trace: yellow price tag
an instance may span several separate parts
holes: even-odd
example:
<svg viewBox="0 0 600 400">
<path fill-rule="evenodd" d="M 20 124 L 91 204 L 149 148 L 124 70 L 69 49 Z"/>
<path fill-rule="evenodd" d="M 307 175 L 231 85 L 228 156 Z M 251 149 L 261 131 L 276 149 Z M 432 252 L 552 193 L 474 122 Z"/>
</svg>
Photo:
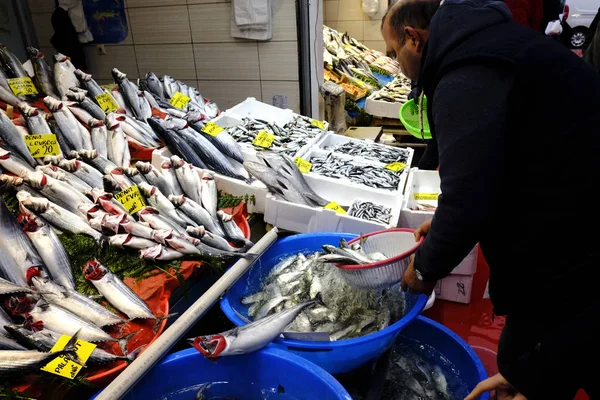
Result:
<svg viewBox="0 0 600 400">
<path fill-rule="evenodd" d="M 414 193 L 414 199 L 417 200 L 438 200 L 439 196 L 439 194 L 437 193 Z"/>
<path fill-rule="evenodd" d="M 170 100 L 170 104 L 177 108 L 182 109 L 184 109 L 187 105 L 191 99 L 187 96 L 178 91 L 174 94 Z"/>
<path fill-rule="evenodd" d="M 95 98 L 97 103 L 104 112 L 107 113 L 113 112 L 119 109 L 119 105 L 117 104 L 115 100 L 110 93 L 105 93 L 94 97 Z"/>
<path fill-rule="evenodd" d="M 265 131 L 260 131 L 252 143 L 254 145 L 268 149 L 269 148 L 270 148 L 275 138 L 275 136 Z"/>
<path fill-rule="evenodd" d="M 21 78 L 12 78 L 7 80 L 8 84 L 15 96 L 19 96 L 39 94 L 37 90 L 30 77 L 23 77 Z"/>
<path fill-rule="evenodd" d="M 303 174 L 309 173 L 312 167 L 312 163 L 303 159 L 304 158 L 296 157 L 294 161 L 296 165 Z"/>
<path fill-rule="evenodd" d="M 402 170 L 406 167 L 407 167 L 407 164 L 399 162 L 393 162 L 385 166 L 385 168 L 394 172 L 398 172 Z"/>
<path fill-rule="evenodd" d="M 344 215 L 347 214 L 345 210 L 338 204 L 335 202 L 331 202 L 324 207 L 324 209 L 329 209 L 335 211 L 336 213 Z"/>
<path fill-rule="evenodd" d="M 201 131 L 215 137 L 221 132 L 225 129 L 216 124 L 212 122 L 208 122 Z"/>
<path fill-rule="evenodd" d="M 325 123 L 324 121 L 314 120 L 316 119 L 311 119 L 311 121 L 310 121 L 312 125 L 319 128 L 323 130 L 325 129 Z"/>
<path fill-rule="evenodd" d="M 146 206 L 144 199 L 137 186 L 132 186 L 114 195 L 114 198 L 127 210 L 129 214 L 133 215 L 142 209 Z"/>
<path fill-rule="evenodd" d="M 38 135 L 26 135 L 24 138 L 27 146 L 32 157 L 37 158 L 43 157 L 47 155 L 56 156 L 61 154 L 61 152 L 57 140 L 56 135 L 52 134 L 42 134 Z"/>
<path fill-rule="evenodd" d="M 83 366 L 69 359 L 65 356 L 60 356 L 47 363 L 41 370 L 70 379 L 74 379 L 83 367 Z M 97 345 L 82 340 L 77 340 L 75 344 L 75 353 L 84 366 Z M 63 350 L 71 338 L 71 336 L 66 335 L 62 335 L 49 352 L 54 353 Z"/>
</svg>

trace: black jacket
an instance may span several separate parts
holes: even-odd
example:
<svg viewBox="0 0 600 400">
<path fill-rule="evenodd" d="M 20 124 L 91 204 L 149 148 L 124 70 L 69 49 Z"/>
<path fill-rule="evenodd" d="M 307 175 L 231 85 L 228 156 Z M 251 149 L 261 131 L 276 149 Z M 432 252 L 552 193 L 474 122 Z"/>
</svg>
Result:
<svg viewBox="0 0 600 400">
<path fill-rule="evenodd" d="M 428 98 L 428 118 L 438 150 L 442 192 L 430 232 L 416 254 L 415 266 L 427 280 L 438 280 L 448 275 L 478 242 L 490 267 L 490 295 L 496 313 L 534 316 L 555 315 L 584 303 L 592 295 L 600 263 L 597 202 L 593 193 L 600 180 L 600 78 L 593 69 L 570 51 L 553 40 L 513 22 L 505 3 L 481 0 L 445 0 L 431 22 L 428 42 L 424 50 L 419 86 Z"/>
</svg>

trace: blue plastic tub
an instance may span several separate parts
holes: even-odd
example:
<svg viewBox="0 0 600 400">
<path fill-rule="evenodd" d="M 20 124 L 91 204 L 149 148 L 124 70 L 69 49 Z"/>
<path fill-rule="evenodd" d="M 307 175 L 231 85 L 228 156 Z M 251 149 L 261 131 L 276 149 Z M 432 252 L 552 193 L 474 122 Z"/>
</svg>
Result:
<svg viewBox="0 0 600 400">
<path fill-rule="evenodd" d="M 381 331 L 362 337 L 332 342 L 311 342 L 278 338 L 270 345 L 284 349 L 303 357 L 321 367 L 332 374 L 337 374 L 351 371 L 370 361 L 375 360 L 391 347 L 400 331 L 419 315 L 423 309 L 427 300 L 427 296 L 407 294 L 405 304 L 405 314 L 403 318 Z M 309 254 L 322 249 L 323 244 L 339 245 L 341 237 L 347 240 L 354 239 L 358 235 L 345 233 L 310 233 L 290 236 L 279 240 L 261 256 L 254 266 L 232 286 L 221 300 L 221 308 L 228 318 L 239 327 L 246 324 L 236 313 L 233 308 L 243 316 L 247 317 L 248 306 L 241 304 L 240 299 L 246 295 L 259 291 L 261 281 L 281 259 L 299 253 Z"/>
<path fill-rule="evenodd" d="M 439 364 L 441 355 L 452 364 L 449 367 L 458 372 L 458 376 L 466 385 L 469 392 L 474 389 L 477 384 L 488 377 L 485 367 L 473 349 L 460 337 L 455 333 L 446 327 L 428 318 L 419 315 L 408 327 L 401 332 L 397 339 L 396 344 L 408 344 L 410 348 L 414 348 L 418 350 L 419 355 L 423 357 L 430 362 Z M 467 393 L 450 393 L 452 398 L 463 398 Z M 436 350 L 433 352 L 429 352 L 425 349 L 421 349 L 420 345 L 429 346 Z M 489 394 L 485 393 L 478 399 L 483 400 L 489 400 Z"/>
<path fill-rule="evenodd" d="M 203 383 L 216 383 L 204 390 L 204 395 L 209 398 L 229 398 L 287 400 L 307 400 L 314 399 L 351 400 L 350 396 L 340 383 L 324 370 L 302 358 L 281 350 L 272 348 L 266 348 L 254 353 L 240 356 L 223 357 L 214 362 L 209 361 L 194 349 L 188 349 L 170 355 L 153 368 L 122 400 L 194 400 Z"/>
</svg>

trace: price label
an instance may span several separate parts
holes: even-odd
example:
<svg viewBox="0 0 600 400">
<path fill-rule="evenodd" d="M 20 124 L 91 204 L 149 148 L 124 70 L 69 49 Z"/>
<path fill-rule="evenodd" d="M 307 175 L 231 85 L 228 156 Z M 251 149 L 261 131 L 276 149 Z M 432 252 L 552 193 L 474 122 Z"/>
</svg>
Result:
<svg viewBox="0 0 600 400">
<path fill-rule="evenodd" d="M 325 129 L 325 123 L 324 121 L 314 120 L 316 119 L 311 119 L 311 121 L 310 121 L 312 125 L 319 128 L 323 130 Z"/>
<path fill-rule="evenodd" d="M 438 200 L 439 196 L 439 194 L 437 193 L 414 193 L 414 199 L 417 200 Z"/>
<path fill-rule="evenodd" d="M 142 209 L 146 206 L 144 199 L 139 190 L 138 186 L 132 186 L 114 195 L 114 198 L 127 210 L 129 214 L 133 215 Z"/>
<path fill-rule="evenodd" d="M 33 95 L 38 94 L 37 90 L 30 77 L 23 77 L 21 78 L 12 78 L 7 80 L 8 84 L 15 96 Z"/>
<path fill-rule="evenodd" d="M 312 167 L 312 163 L 309 162 L 300 157 L 296 157 L 294 162 L 299 169 L 303 174 L 309 173 Z"/>
<path fill-rule="evenodd" d="M 208 122 L 201 131 L 215 137 L 221 132 L 225 129 L 216 124 L 212 122 Z"/>
<path fill-rule="evenodd" d="M 407 164 L 399 162 L 393 162 L 385 166 L 385 168 L 394 172 L 398 172 L 402 170 L 407 167 Z"/>
<path fill-rule="evenodd" d="M 182 109 L 184 109 L 187 105 L 191 99 L 187 96 L 178 91 L 174 94 L 170 100 L 170 104 L 177 108 Z"/>
<path fill-rule="evenodd" d="M 77 340 L 74 346 L 76 355 L 83 364 L 83 366 L 71 360 L 66 356 L 60 356 L 54 359 L 44 366 L 41 370 L 70 379 L 74 379 L 83 367 L 96 347 L 96 345 L 82 340 Z M 50 351 L 52 354 L 63 350 L 71 338 L 71 336 L 66 335 L 62 335 Z"/>
<path fill-rule="evenodd" d="M 108 113 L 113 112 L 119 109 L 119 105 L 117 104 L 115 100 L 110 93 L 106 93 L 99 95 L 95 96 L 96 101 L 97 103 L 105 113 Z"/>
<path fill-rule="evenodd" d="M 52 134 L 43 134 L 39 135 L 26 135 L 24 138 L 27 146 L 32 157 L 37 158 L 43 157 L 47 155 L 54 156 L 60 155 L 61 153 L 57 140 L 56 135 Z"/>
<path fill-rule="evenodd" d="M 336 213 L 344 215 L 347 214 L 345 210 L 338 204 L 335 202 L 331 202 L 324 207 L 324 209 L 329 209 L 335 211 Z"/>
<path fill-rule="evenodd" d="M 254 145 L 268 149 L 269 148 L 270 148 L 275 138 L 275 136 L 265 131 L 260 131 L 252 143 Z"/>
</svg>

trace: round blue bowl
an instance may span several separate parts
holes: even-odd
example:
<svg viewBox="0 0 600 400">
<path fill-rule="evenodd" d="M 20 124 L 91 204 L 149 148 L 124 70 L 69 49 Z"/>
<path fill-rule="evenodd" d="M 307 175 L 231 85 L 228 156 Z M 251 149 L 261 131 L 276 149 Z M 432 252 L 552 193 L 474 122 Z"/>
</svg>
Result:
<svg viewBox="0 0 600 400">
<path fill-rule="evenodd" d="M 314 399 L 351 400 L 350 396 L 340 383 L 324 370 L 300 357 L 278 349 L 268 348 L 247 355 L 223 357 L 214 362 L 208 360 L 193 348 L 175 353 L 167 357 L 150 371 L 122 400 L 148 400 L 157 399 L 180 400 L 194 400 L 203 384 L 214 383 L 212 387 L 206 387 L 204 394 L 209 397 L 256 399 L 270 399 L 269 393 L 273 393 L 272 399 L 284 399 L 305 400 Z"/>
<path fill-rule="evenodd" d="M 405 304 L 405 315 L 399 320 L 385 329 L 362 337 L 331 342 L 320 342 L 293 340 L 278 338 L 270 345 L 287 350 L 308 360 L 321 367 L 331 374 L 336 374 L 348 372 L 378 358 L 392 346 L 399 332 L 414 320 L 422 311 L 427 301 L 427 295 L 412 295 L 407 293 Z M 280 239 L 260 257 L 251 269 L 244 275 L 229 289 L 220 302 L 221 308 L 227 317 L 238 327 L 247 324 L 237 313 L 247 317 L 248 306 L 241 304 L 241 298 L 259 290 L 263 279 L 278 262 L 282 259 L 300 252 L 307 254 L 322 250 L 322 245 L 327 244 L 337 246 L 342 238 L 350 240 L 359 235 L 343 233 L 311 233 L 290 236 Z"/>
<path fill-rule="evenodd" d="M 419 350 L 421 345 L 429 346 L 435 350 L 434 352 L 418 351 L 419 356 L 423 357 L 431 364 L 440 363 L 440 355 L 451 363 L 450 367 L 457 372 L 459 377 L 466 385 L 469 392 L 474 389 L 477 384 L 488 377 L 485 367 L 476 353 L 461 337 L 446 327 L 426 317 L 419 316 L 407 327 L 402 331 L 396 340 L 396 344 L 407 344 L 412 348 Z M 463 398 L 469 393 L 450 393 L 451 398 Z M 490 394 L 486 393 L 479 397 L 480 400 L 490 400 Z"/>
</svg>

